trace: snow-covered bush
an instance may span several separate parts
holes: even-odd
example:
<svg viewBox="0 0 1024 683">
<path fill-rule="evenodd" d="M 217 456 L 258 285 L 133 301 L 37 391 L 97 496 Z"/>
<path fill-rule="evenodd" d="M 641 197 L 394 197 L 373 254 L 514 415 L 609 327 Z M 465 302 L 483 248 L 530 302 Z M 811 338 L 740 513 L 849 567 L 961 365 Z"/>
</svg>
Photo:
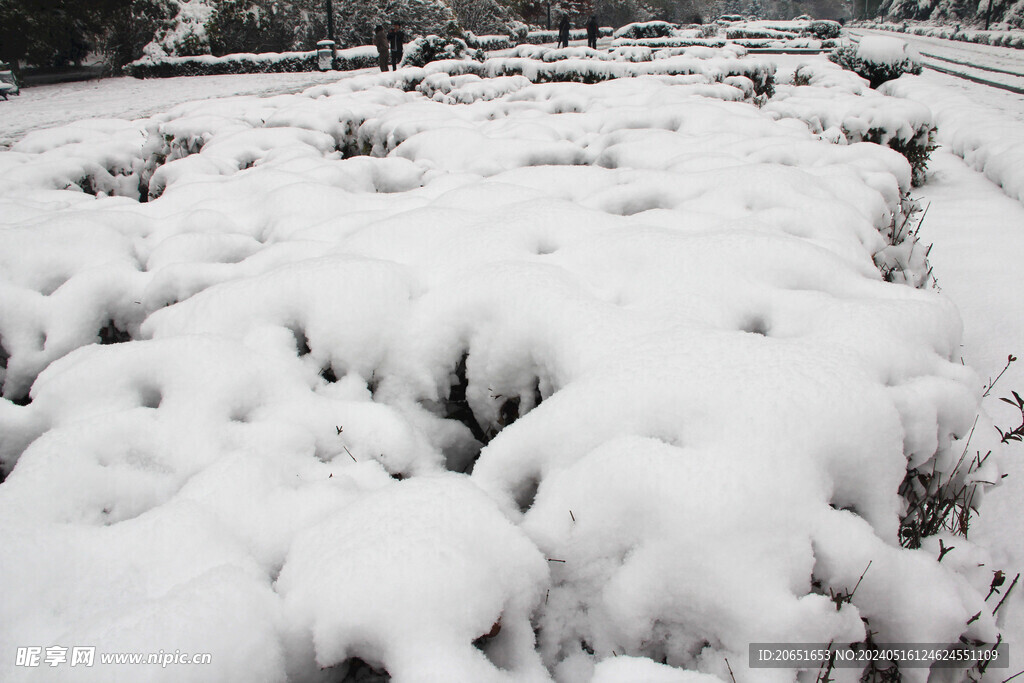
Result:
<svg viewBox="0 0 1024 683">
<path fill-rule="evenodd" d="M 612 35 L 613 38 L 638 39 L 660 38 L 673 36 L 676 29 L 675 25 L 662 21 L 650 21 L 646 22 L 639 22 L 628 24 L 617 29 Z"/>
<path fill-rule="evenodd" d="M 521 21 L 512 21 L 508 23 L 509 31 L 509 39 L 513 45 L 521 44 L 526 42 L 529 31 L 529 26 Z"/>
<path fill-rule="evenodd" d="M 415 39 L 405 50 L 402 65 L 421 67 L 431 62 L 445 60 L 456 60 L 469 59 L 482 62 L 485 58 L 482 50 L 476 49 L 470 49 L 462 39 L 430 35 Z"/>
<path fill-rule="evenodd" d="M 838 22 L 830 20 L 815 20 L 810 23 L 809 29 L 812 34 L 816 37 L 823 40 L 828 39 L 839 38 L 842 27 Z"/>
<path fill-rule="evenodd" d="M 910 165 L 913 185 L 918 186 L 925 182 L 928 160 L 934 148 L 935 123 L 930 110 L 924 105 L 910 100 L 882 95 L 864 87 L 863 81 L 844 80 L 822 65 L 799 67 L 794 75 L 797 86 L 778 86 L 772 99 L 764 106 L 764 110 L 774 116 L 795 118 L 807 123 L 812 132 L 832 141 L 847 144 L 869 142 L 889 147 L 903 156 Z"/>
<path fill-rule="evenodd" d="M 903 40 L 881 36 L 864 36 L 856 46 L 843 46 L 830 53 L 829 59 L 843 68 L 854 72 L 868 80 L 872 88 L 876 88 L 886 81 L 897 78 L 905 73 L 920 74 L 922 70 L 919 57 Z"/>
<path fill-rule="evenodd" d="M 478 36 L 468 31 L 463 33 L 463 39 L 468 47 L 488 51 L 511 49 L 514 45 L 512 41 L 508 36 L 500 35 L 488 35 Z"/>
</svg>

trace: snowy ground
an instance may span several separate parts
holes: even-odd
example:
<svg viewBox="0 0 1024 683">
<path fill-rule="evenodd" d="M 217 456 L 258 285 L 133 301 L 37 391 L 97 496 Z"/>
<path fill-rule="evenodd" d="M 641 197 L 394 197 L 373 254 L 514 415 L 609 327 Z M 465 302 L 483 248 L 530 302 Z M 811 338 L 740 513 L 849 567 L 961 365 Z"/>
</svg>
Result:
<svg viewBox="0 0 1024 683">
<path fill-rule="evenodd" d="M 776 102 L 757 108 L 746 78 L 710 83 L 725 61 L 709 52 L 694 75 L 626 79 L 590 86 L 433 74 L 406 93 L 389 77 L 357 78 L 291 95 L 196 101 L 168 81 L 97 85 L 119 95 L 44 117 L 45 107 L 4 110 L 12 151 L 0 154 L 0 332 L 5 351 L 4 396 L 29 405 L 0 402 L 0 462 L 16 465 L 0 490 L 0 583 L 13 589 L 0 605 L 0 678 L 7 680 L 336 680 L 356 655 L 404 681 L 730 681 L 795 681 L 793 669 L 747 669 L 749 642 L 854 642 L 871 629 L 879 641 L 924 643 L 995 637 L 984 599 L 995 567 L 1021 570 L 1021 457 L 989 461 L 977 478 L 1014 475 L 987 497 L 972 542 L 943 532 L 916 551 L 899 548 L 900 485 L 909 466 L 949 479 L 976 416 L 981 415 L 968 450 L 996 448 L 992 423 L 1013 428 L 1013 412 L 980 391 L 1024 335 L 1016 258 L 1021 252 L 1020 159 L 1004 131 L 1020 130 L 1021 101 L 931 74 L 899 84 L 887 99 L 821 64 L 806 91 L 782 85 Z M 916 259 L 884 244 L 911 178 L 904 158 L 876 144 L 851 144 L 827 122 L 866 116 L 891 129 L 933 114 L 941 130 L 930 182 L 913 193 L 932 203 L 922 229 L 942 293 L 882 281 L 879 264 Z M 210 666 L 17 667 L 14 654 L 26 646 L 95 646 L 101 652 L 212 651 Z M 243 94 L 294 91 L 302 82 L 262 76 L 219 84 Z M 1000 613 L 1011 648 L 1024 641 L 1020 592 Z M 17 132 L 88 115 L 107 120 L 22 136 Z M 1020 363 L 1001 379 L 993 398 L 1024 386 Z M 864 579 L 841 610 L 829 596 L 850 590 Z M 938 562 L 939 538 L 956 549 Z M 162 111 L 136 122 L 109 119 Z M 781 78 L 798 66 L 782 56 Z"/>
</svg>

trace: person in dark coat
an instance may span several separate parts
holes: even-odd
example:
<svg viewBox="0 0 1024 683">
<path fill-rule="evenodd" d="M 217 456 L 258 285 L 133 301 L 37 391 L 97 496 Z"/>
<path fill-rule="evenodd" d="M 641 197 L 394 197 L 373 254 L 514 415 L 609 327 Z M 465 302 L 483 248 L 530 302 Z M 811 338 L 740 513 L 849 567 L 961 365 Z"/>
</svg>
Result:
<svg viewBox="0 0 1024 683">
<path fill-rule="evenodd" d="M 374 39 L 374 44 L 378 53 L 378 60 L 381 71 L 386 73 L 389 69 L 389 43 L 388 36 L 383 25 L 379 25 L 375 28 Z"/>
<path fill-rule="evenodd" d="M 563 15 L 559 26 L 558 35 L 558 48 L 568 47 L 570 36 L 570 23 L 567 16 Z"/>
<path fill-rule="evenodd" d="M 391 60 L 393 69 L 397 70 L 399 62 L 401 61 L 404 53 L 405 36 L 401 29 L 401 25 L 396 22 L 387 36 L 390 47 Z"/>
<path fill-rule="evenodd" d="M 588 42 L 588 47 L 595 49 L 597 48 L 598 28 L 596 16 L 591 16 L 586 25 L 587 38 Z"/>
</svg>

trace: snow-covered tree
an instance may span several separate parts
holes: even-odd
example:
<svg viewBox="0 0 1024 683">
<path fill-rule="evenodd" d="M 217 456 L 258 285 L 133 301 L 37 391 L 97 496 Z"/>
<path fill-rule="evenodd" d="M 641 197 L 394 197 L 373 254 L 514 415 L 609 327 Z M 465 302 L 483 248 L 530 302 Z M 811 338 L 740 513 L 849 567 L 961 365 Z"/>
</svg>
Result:
<svg viewBox="0 0 1024 683">
<path fill-rule="evenodd" d="M 463 29 L 480 35 L 493 34 L 503 34 L 508 32 L 509 23 L 512 19 L 509 10 L 494 0 L 449 0 L 449 4 L 454 13 L 459 24 Z"/>
<path fill-rule="evenodd" d="M 389 26 L 398 21 L 408 38 L 419 35 L 451 33 L 457 25 L 456 15 L 443 0 L 387 0 L 380 2 L 373 0 L 335 0 L 336 31 L 339 42 L 345 46 L 371 44 L 375 26 L 379 24 Z"/>
</svg>

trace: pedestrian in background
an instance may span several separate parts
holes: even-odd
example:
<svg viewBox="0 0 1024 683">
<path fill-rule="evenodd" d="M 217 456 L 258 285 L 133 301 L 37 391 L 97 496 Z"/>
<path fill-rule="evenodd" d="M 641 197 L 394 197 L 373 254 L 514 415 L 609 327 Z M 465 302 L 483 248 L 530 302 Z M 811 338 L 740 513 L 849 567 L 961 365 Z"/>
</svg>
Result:
<svg viewBox="0 0 1024 683">
<path fill-rule="evenodd" d="M 390 47 L 391 60 L 393 69 L 397 70 L 399 64 L 402 59 L 404 52 L 404 47 L 405 37 L 400 24 L 396 22 L 387 36 Z"/>
<path fill-rule="evenodd" d="M 374 41 L 378 54 L 378 60 L 381 71 L 388 72 L 389 56 L 389 43 L 388 36 L 383 25 L 379 25 L 375 28 Z"/>
<path fill-rule="evenodd" d="M 586 25 L 587 38 L 588 42 L 588 47 L 595 49 L 597 48 L 598 31 L 598 26 L 596 16 L 591 16 Z"/>
<path fill-rule="evenodd" d="M 563 15 L 559 26 L 558 35 L 558 48 L 568 47 L 569 43 L 571 26 L 567 15 Z"/>
</svg>

